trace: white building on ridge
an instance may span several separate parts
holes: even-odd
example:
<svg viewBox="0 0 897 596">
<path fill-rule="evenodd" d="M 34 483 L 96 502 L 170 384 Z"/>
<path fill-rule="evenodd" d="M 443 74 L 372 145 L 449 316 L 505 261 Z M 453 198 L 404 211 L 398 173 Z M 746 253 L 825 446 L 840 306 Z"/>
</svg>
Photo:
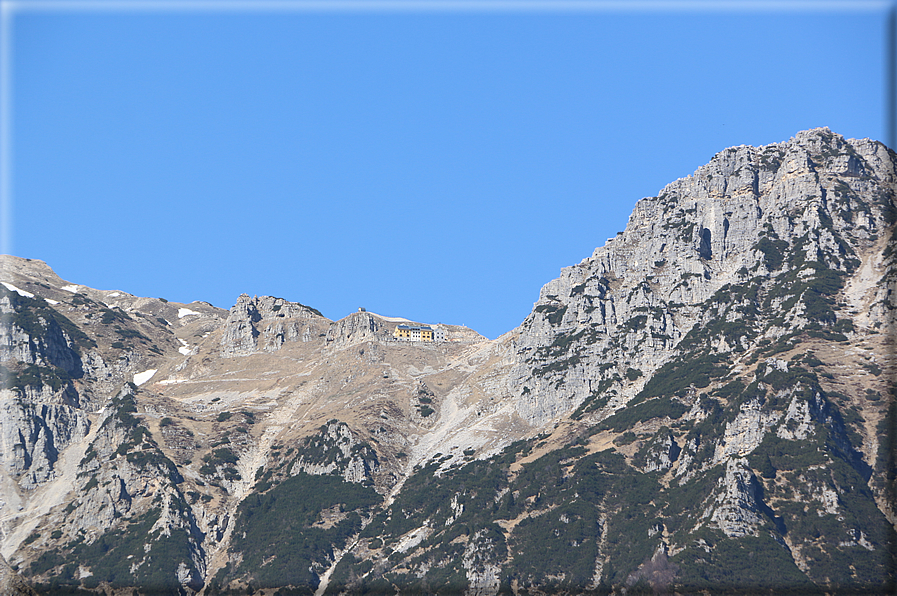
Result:
<svg viewBox="0 0 897 596">
<path fill-rule="evenodd" d="M 393 336 L 397 340 L 408 341 L 442 342 L 446 341 L 445 330 L 440 326 L 433 327 L 428 325 L 407 325 L 401 324 L 396 327 Z"/>
</svg>

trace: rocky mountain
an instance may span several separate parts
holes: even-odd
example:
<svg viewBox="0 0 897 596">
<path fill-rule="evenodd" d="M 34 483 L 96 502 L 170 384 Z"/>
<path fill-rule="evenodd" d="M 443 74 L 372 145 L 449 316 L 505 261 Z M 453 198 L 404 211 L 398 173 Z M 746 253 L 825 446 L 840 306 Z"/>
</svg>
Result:
<svg viewBox="0 0 897 596">
<path fill-rule="evenodd" d="M 518 328 L 491 342 L 466 327 L 444 326 L 445 342 L 397 341 L 392 332 L 403 320 L 361 311 L 334 322 L 305 305 L 279 298 L 240 296 L 231 310 L 87 288 L 62 280 L 42 261 L 6 256 L 1 259 L 0 543 L 2 587 L 11 593 L 57 593 L 348 594 L 761 593 L 885 593 L 895 588 L 895 378 L 894 345 L 897 155 L 883 145 L 815 128 L 780 144 L 725 149 L 701 169 L 637 203 L 625 230 L 543 287 L 531 313 Z"/>
</svg>

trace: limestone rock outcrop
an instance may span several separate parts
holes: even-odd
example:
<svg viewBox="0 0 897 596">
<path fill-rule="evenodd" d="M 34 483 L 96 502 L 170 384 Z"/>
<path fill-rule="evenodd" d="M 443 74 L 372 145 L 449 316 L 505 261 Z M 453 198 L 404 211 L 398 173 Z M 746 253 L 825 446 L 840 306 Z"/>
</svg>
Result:
<svg viewBox="0 0 897 596">
<path fill-rule="evenodd" d="M 54 477 L 54 471 L 60 453 L 73 444 L 83 439 L 89 433 L 90 423 L 88 415 L 81 410 L 67 405 L 20 400 L 10 391 L 0 391 L 0 466 L 20 483 L 23 489 L 32 489 Z"/>
<path fill-rule="evenodd" d="M 276 351 L 286 342 L 302 341 L 306 342 L 311 341 L 321 335 L 326 320 L 315 310 L 300 304 L 268 296 L 250 298 L 247 294 L 242 294 L 231 309 L 228 317 L 224 324 L 221 339 L 221 357 L 228 357 L 246 355 L 261 351 Z"/>
<path fill-rule="evenodd" d="M 347 482 L 353 483 L 372 482 L 374 474 L 379 470 L 380 466 L 376 453 L 368 444 L 358 439 L 346 424 L 334 420 L 329 422 L 321 428 L 319 434 L 309 437 L 305 442 L 299 456 L 290 469 L 290 474 L 295 475 L 301 472 L 313 475 L 337 474 Z"/>
<path fill-rule="evenodd" d="M 381 341 L 391 339 L 391 334 L 386 328 L 382 319 L 368 312 L 356 312 L 332 323 L 326 332 L 326 341 L 331 342 L 336 346 L 343 347 L 367 341 Z"/>
<path fill-rule="evenodd" d="M 847 140 L 824 128 L 801 132 L 789 141 L 762 147 L 738 146 L 722 151 L 692 175 L 665 186 L 656 197 L 643 198 L 636 205 L 625 230 L 578 264 L 562 270 L 560 277 L 544 286 L 530 316 L 522 323 L 516 344 L 518 361 L 510 377 L 509 391 L 518 396 L 517 408 L 522 418 L 537 426 L 578 407 L 597 394 L 605 396 L 612 407 L 622 405 L 641 390 L 640 383 L 626 380 L 630 369 L 646 379 L 675 355 L 680 341 L 699 323 L 705 323 L 718 314 L 705 311 L 705 303 L 724 288 L 744 285 L 757 276 L 784 283 L 793 269 L 782 261 L 790 250 L 794 264 L 805 263 L 804 277 L 824 268 L 852 272 L 862 265 L 857 256 L 889 229 L 893 217 L 887 205 L 897 180 L 893 155 L 884 145 L 867 140 Z M 859 310 L 856 325 L 872 310 L 876 325 L 894 321 L 895 299 L 883 283 L 884 267 L 869 268 L 861 292 L 869 307 Z M 722 353 L 739 353 L 760 339 L 776 339 L 787 327 L 802 326 L 815 315 L 798 306 L 783 311 L 782 322 L 762 330 L 762 338 L 733 335 L 717 346 Z"/>
<path fill-rule="evenodd" d="M 756 481 L 745 459 L 732 459 L 727 461 L 724 476 L 720 479 L 717 491 L 701 518 L 709 518 L 707 522 L 722 530 L 728 537 L 739 537 L 747 535 L 756 535 L 759 527 L 763 521 L 757 496 Z"/>
</svg>

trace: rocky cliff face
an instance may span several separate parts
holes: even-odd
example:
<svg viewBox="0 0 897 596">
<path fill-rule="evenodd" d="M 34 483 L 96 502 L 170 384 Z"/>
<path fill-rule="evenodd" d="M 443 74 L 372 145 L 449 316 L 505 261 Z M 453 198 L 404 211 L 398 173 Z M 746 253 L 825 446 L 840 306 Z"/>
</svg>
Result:
<svg viewBox="0 0 897 596">
<path fill-rule="evenodd" d="M 247 355 L 259 351 L 276 351 L 286 342 L 300 341 L 307 342 L 318 336 L 319 328 L 324 317 L 317 311 L 299 304 L 268 296 L 251 298 L 243 293 L 232 308 L 225 323 L 221 339 L 221 357 Z"/>
<path fill-rule="evenodd" d="M 532 312 L 519 328 L 492 342 L 465 328 L 445 326 L 448 342 L 394 342 L 395 320 L 362 311 L 332 322 L 310 307 L 278 298 L 240 296 L 229 313 L 200 302 L 185 305 L 69 284 L 38 261 L 2 257 L 0 348 L 4 378 L 0 406 L 0 551 L 18 573 L 1 580 L 21 591 L 23 577 L 44 593 L 76 590 L 169 593 L 423 593 L 511 594 L 717 592 L 879 593 L 893 590 L 897 411 L 893 378 L 897 156 L 883 145 L 815 129 L 775 146 L 727 148 L 693 174 L 638 202 L 625 230 L 543 288 Z"/>
<path fill-rule="evenodd" d="M 866 140 L 849 142 L 823 128 L 800 133 L 791 141 L 759 148 L 744 146 L 727 149 L 689 177 L 669 184 L 656 196 L 638 201 L 625 230 L 579 264 L 563 270 L 560 277 L 543 287 L 532 314 L 524 321 L 516 345 L 519 356 L 510 389 L 520 397 L 519 414 L 537 426 L 588 401 L 604 400 L 613 405 L 624 404 L 641 390 L 642 383 L 681 348 L 681 341 L 697 325 L 705 326 L 722 316 L 737 327 L 714 338 L 713 352 L 737 356 L 764 341 L 773 341 L 808 325 L 828 329 L 849 318 L 852 331 L 886 329 L 893 320 L 895 300 L 884 278 L 889 270 L 882 258 L 894 216 L 890 202 L 896 177 L 892 155 L 884 145 Z M 741 288 L 753 288 L 770 298 L 762 317 L 745 321 L 753 296 L 743 296 Z M 840 318 L 824 302 L 848 281 L 853 291 L 846 293 Z"/>
</svg>

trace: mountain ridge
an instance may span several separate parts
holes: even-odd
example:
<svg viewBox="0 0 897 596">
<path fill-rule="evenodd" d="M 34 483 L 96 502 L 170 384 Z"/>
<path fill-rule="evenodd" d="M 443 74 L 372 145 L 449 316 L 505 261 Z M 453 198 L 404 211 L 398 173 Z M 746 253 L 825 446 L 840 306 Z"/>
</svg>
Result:
<svg viewBox="0 0 897 596">
<path fill-rule="evenodd" d="M 490 594 L 732 590 L 877 591 L 894 585 L 894 313 L 897 308 L 893 246 L 897 160 L 893 151 L 874 141 L 845 139 L 825 128 L 806 131 L 781 144 L 727 148 L 694 173 L 637 202 L 625 230 L 543 287 L 530 315 L 515 329 L 491 341 L 466 328 L 445 325 L 450 342 L 395 342 L 391 333 L 398 320 L 360 311 L 333 322 L 312 308 L 280 298 L 240 296 L 229 312 L 201 302 L 182 304 L 68 284 L 44 263 L 3 256 L 2 356 L 5 380 L 1 406 L 0 552 L 42 591 L 124 589 L 210 594 L 234 592 L 362 593 L 367 591 Z M 743 562 L 777 571 L 776 582 Z"/>
</svg>

